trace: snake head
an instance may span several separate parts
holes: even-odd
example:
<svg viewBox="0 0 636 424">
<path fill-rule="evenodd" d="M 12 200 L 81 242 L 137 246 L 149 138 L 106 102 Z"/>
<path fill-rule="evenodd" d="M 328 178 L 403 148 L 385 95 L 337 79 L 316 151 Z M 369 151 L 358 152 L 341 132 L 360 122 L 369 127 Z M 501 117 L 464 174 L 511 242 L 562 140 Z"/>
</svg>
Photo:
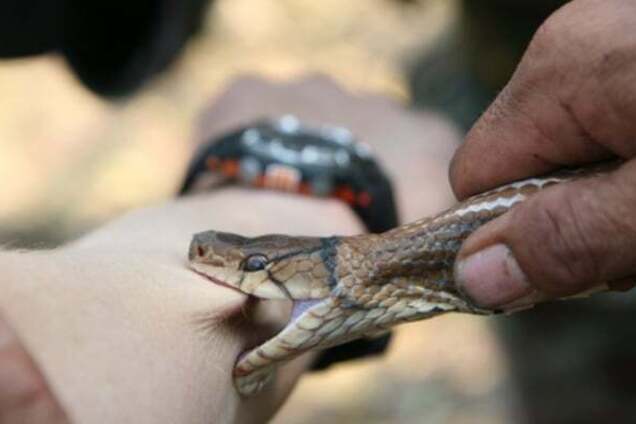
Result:
<svg viewBox="0 0 636 424">
<path fill-rule="evenodd" d="M 190 245 L 189 256 L 190 267 L 213 282 L 262 299 L 288 299 L 292 301 L 292 309 L 289 321 L 282 331 L 262 344 L 241 355 L 234 369 L 235 384 L 242 396 L 257 393 L 271 377 L 277 363 L 294 357 L 307 350 L 346 342 L 337 324 L 344 322 L 343 311 L 337 297 L 336 260 L 339 238 L 293 237 L 281 235 L 268 235 L 251 238 L 223 232 L 207 231 L 195 235 Z"/>
<path fill-rule="evenodd" d="M 321 299 L 329 296 L 331 289 L 325 281 L 329 273 L 321 256 L 322 239 L 311 237 L 294 237 L 279 235 L 271 235 L 249 238 L 230 233 L 211 231 L 207 231 L 195 235 L 190 246 L 189 257 L 191 268 L 219 284 L 230 287 L 259 298 L 270 299 L 288 299 L 292 300 Z"/>
</svg>

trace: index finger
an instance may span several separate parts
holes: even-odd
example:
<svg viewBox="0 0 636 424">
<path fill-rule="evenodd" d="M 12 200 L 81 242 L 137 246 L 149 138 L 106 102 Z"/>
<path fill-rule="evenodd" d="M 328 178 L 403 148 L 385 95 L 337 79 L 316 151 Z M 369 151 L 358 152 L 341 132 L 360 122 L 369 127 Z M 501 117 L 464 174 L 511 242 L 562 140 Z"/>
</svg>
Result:
<svg viewBox="0 0 636 424">
<path fill-rule="evenodd" d="M 451 183 L 457 196 L 462 198 L 517 179 L 543 174 L 560 167 L 586 164 L 615 156 L 626 158 L 634 156 L 636 147 L 631 140 L 635 131 L 636 105 L 632 100 L 636 92 L 633 87 L 636 80 L 636 61 L 626 61 L 625 52 L 636 46 L 636 35 L 627 34 L 620 29 L 636 23 L 636 7 L 630 2 L 613 1 L 609 2 L 571 2 L 546 21 L 535 36 L 511 80 L 467 135 L 465 143 L 455 155 L 450 172 Z"/>
<path fill-rule="evenodd" d="M 464 143 L 456 152 L 452 160 L 450 170 L 450 181 L 456 196 L 461 199 L 506 183 L 532 176 L 541 175 L 562 167 L 595 162 L 610 156 L 609 151 L 590 136 L 578 124 L 576 120 L 560 101 L 538 93 L 526 94 L 517 87 L 524 82 L 518 76 L 511 80 L 504 90 L 476 123 L 467 135 Z"/>
</svg>

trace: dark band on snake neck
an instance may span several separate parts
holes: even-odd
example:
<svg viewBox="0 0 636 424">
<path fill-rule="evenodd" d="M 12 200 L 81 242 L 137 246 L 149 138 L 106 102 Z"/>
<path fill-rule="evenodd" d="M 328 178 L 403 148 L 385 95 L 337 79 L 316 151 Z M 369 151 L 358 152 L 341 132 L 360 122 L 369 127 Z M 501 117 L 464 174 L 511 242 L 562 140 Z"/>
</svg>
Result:
<svg viewBox="0 0 636 424">
<path fill-rule="evenodd" d="M 341 240 L 337 237 L 333 236 L 320 239 L 322 247 L 320 251 L 320 256 L 328 273 L 328 278 L 329 288 L 333 290 L 337 284 L 337 279 L 335 274 L 337 262 L 337 247 Z"/>
</svg>

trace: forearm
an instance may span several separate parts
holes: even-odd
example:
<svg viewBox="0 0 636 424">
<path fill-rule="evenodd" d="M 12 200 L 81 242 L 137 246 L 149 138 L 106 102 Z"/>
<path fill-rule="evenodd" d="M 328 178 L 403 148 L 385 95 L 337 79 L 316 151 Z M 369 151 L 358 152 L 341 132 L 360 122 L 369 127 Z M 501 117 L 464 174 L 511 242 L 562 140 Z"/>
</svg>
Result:
<svg viewBox="0 0 636 424">
<path fill-rule="evenodd" d="M 204 333 L 197 332 L 195 317 L 217 307 L 221 298 L 224 307 L 240 301 L 239 296 L 208 289 L 184 270 L 166 265 L 142 253 L 127 256 L 104 248 L 101 252 L 56 251 L 45 254 L 27 253 L 18 258 L 10 258 L 12 269 L 3 281 L 3 298 L 0 307 L 47 378 L 52 389 L 71 417 L 78 422 L 116 422 L 129 421 L 135 417 L 145 417 L 148 422 L 186 422 L 197 409 L 223 412 L 222 397 L 206 391 L 206 386 L 213 385 L 224 376 L 208 365 L 213 364 L 220 369 L 230 369 L 240 339 L 229 334 L 222 340 L 207 341 Z M 196 398 L 191 405 L 183 410 L 175 409 L 175 398 L 183 402 L 192 397 Z M 202 393 L 186 394 L 187 380 Z M 207 402 L 196 405 L 199 394 L 208 394 Z"/>
<path fill-rule="evenodd" d="M 208 284 L 185 267 L 185 254 L 192 233 L 211 228 L 239 230 L 244 233 L 297 232 L 321 234 L 361 232 L 353 215 L 342 205 L 324 200 L 306 199 L 278 194 L 231 189 L 208 196 L 186 199 L 133 212 L 54 252 L 3 253 L 3 294 L 0 306 L 49 380 L 53 389 L 71 416 L 81 422 L 119 422 L 131 419 L 153 422 L 188 422 L 203 418 L 236 417 L 238 399 L 232 389 L 230 371 L 236 357 L 246 347 L 247 335 L 233 329 L 225 322 L 215 322 L 216 317 L 239 310 L 245 298 L 236 292 Z M 279 393 L 271 393 L 253 402 L 280 402 L 284 396 Z M 300 361 L 294 373 L 298 374 L 305 367 Z M 281 384 L 281 390 L 289 391 L 291 384 Z"/>
</svg>

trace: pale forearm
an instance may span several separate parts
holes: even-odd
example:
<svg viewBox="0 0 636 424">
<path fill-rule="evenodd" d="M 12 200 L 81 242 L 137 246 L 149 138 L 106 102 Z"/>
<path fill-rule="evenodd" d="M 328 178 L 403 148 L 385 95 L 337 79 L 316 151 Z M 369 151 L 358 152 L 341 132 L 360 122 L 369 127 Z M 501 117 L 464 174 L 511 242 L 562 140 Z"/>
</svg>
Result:
<svg viewBox="0 0 636 424">
<path fill-rule="evenodd" d="M 19 253 L 5 252 L 0 260 L 4 262 L 3 291 L 0 306 L 49 380 L 54 391 L 71 416 L 79 422 L 119 422 L 129 420 L 156 422 L 191 422 L 203 417 L 236 418 L 238 399 L 232 388 L 230 374 L 235 358 L 245 347 L 246 335 L 214 320 L 228 311 L 239 310 L 245 298 L 236 292 L 209 284 L 185 267 L 185 256 L 192 233 L 210 228 L 232 229 L 250 233 L 279 232 L 349 233 L 360 231 L 352 214 L 344 207 L 334 202 L 234 189 L 133 212 L 56 251 Z M 289 382 L 254 403 L 279 403 L 292 386 Z M 304 366 L 301 360 L 288 378 L 295 378 Z M 319 221 L 306 219 L 308 214 L 324 217 Z"/>
<path fill-rule="evenodd" d="M 121 422 L 136 417 L 147 417 L 149 422 L 187 421 L 188 416 L 174 407 L 175 398 L 183 401 L 193 395 L 184 392 L 188 380 L 202 396 L 207 393 L 209 402 L 221 399 L 208 388 L 223 379 L 223 373 L 211 368 L 212 364 L 222 370 L 231 367 L 239 341 L 228 335 L 205 348 L 210 341 L 196 330 L 195 315 L 217 308 L 221 299 L 224 306 L 240 301 L 239 297 L 207 287 L 183 269 L 165 265 L 144 254 L 121 255 L 114 251 L 84 252 L 62 250 L 45 255 L 26 254 L 15 263 L 15 268 L 3 282 L 3 300 L 0 306 L 47 377 L 54 391 L 71 416 L 79 422 Z M 197 406 L 221 412 L 223 405 L 210 403 Z"/>
</svg>

